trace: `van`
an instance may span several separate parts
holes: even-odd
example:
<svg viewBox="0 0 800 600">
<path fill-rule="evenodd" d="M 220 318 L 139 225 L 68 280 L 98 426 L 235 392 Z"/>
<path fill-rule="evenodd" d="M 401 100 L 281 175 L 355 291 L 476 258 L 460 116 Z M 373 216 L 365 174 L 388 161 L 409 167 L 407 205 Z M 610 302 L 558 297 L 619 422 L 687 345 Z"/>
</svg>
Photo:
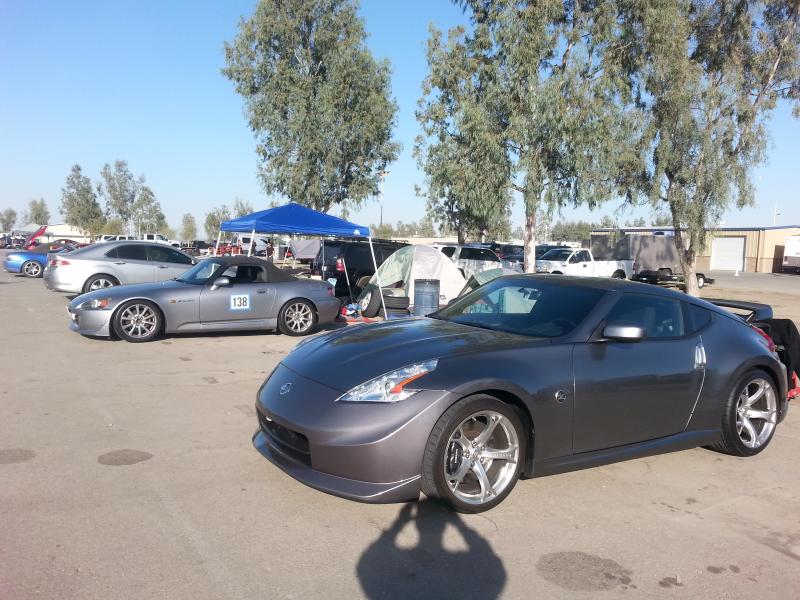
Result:
<svg viewBox="0 0 800 600">
<path fill-rule="evenodd" d="M 800 274 L 800 234 L 786 237 L 784 248 L 782 268 L 784 273 L 791 273 Z"/>
</svg>

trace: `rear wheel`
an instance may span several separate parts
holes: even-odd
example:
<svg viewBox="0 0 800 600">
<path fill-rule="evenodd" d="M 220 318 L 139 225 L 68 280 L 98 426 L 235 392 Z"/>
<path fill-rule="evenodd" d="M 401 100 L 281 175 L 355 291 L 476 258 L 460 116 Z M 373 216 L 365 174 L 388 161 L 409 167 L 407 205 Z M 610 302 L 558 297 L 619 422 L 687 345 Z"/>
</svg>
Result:
<svg viewBox="0 0 800 600">
<path fill-rule="evenodd" d="M 612 278 L 615 279 L 626 279 L 626 277 L 625 272 L 621 270 L 617 270 L 612 274 Z"/>
<path fill-rule="evenodd" d="M 87 293 L 89 292 L 119 285 L 119 281 L 115 277 L 105 274 L 98 274 L 89 278 L 85 283 L 83 287 L 83 293 Z"/>
<path fill-rule="evenodd" d="M 282 334 L 293 336 L 298 336 L 305 335 L 312 332 L 317 322 L 317 315 L 315 310 L 311 303 L 303 299 L 293 299 L 288 302 L 282 307 L 278 317 L 278 327 Z"/>
<path fill-rule="evenodd" d="M 742 377 L 732 391 L 726 403 L 722 421 L 722 441 L 713 447 L 722 452 L 736 456 L 752 456 L 762 451 L 771 442 L 778 420 L 778 394 L 773 379 L 762 370 L 753 370 Z"/>
<path fill-rule="evenodd" d="M 42 276 L 43 269 L 40 263 L 34 260 L 32 260 L 24 263 L 21 268 L 21 272 L 27 277 L 32 278 L 37 278 Z"/>
<path fill-rule="evenodd" d="M 161 313 L 157 306 L 151 302 L 142 300 L 135 300 L 124 303 L 118 310 L 114 316 L 113 322 L 114 330 L 119 337 L 129 342 L 136 343 L 151 341 L 160 333 L 163 321 Z"/>
<path fill-rule="evenodd" d="M 519 478 L 526 449 L 526 436 L 522 421 L 514 407 L 490 396 L 476 395 L 461 400 L 449 408 L 439 419 L 428 439 L 423 460 L 422 489 L 427 496 L 440 499 L 459 512 L 476 513 L 488 510 L 501 503 L 511 491 Z"/>
</svg>

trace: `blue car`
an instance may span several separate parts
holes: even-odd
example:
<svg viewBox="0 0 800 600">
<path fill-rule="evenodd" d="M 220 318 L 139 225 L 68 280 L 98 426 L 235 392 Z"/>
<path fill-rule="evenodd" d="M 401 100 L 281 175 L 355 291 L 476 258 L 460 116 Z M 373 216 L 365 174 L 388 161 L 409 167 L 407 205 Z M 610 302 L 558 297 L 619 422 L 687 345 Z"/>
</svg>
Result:
<svg viewBox="0 0 800 600">
<path fill-rule="evenodd" d="M 42 277 L 48 258 L 48 253 L 58 253 L 72 250 L 74 246 L 69 246 L 58 244 L 41 244 L 33 250 L 23 250 L 11 252 L 7 255 L 3 264 L 6 271 L 14 273 L 18 273 L 31 278 L 38 278 Z"/>
</svg>

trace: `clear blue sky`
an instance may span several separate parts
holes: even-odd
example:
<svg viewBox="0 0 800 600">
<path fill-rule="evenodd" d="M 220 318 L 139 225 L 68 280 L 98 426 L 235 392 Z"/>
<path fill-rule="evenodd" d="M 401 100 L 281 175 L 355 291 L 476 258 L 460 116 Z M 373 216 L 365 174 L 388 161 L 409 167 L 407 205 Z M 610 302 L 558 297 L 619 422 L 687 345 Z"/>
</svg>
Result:
<svg viewBox="0 0 800 600">
<path fill-rule="evenodd" d="M 232 203 L 237 195 L 259 208 L 269 204 L 256 177 L 255 143 L 242 114 L 242 102 L 219 71 L 223 64 L 223 42 L 234 37 L 239 16 L 251 14 L 255 0 L 165 2 L 152 0 L 103 2 L 2 0 L 0 4 L 0 210 L 10 206 L 21 213 L 31 198 L 44 197 L 57 222 L 61 186 L 74 162 L 96 180 L 103 163 L 125 158 L 136 175 L 144 172 L 173 228 L 179 226 L 182 213 L 194 213 L 201 231 L 205 213 L 213 206 Z M 413 114 L 426 70 L 425 47 L 429 22 L 444 30 L 465 20 L 449 0 L 406 0 L 402 2 L 363 0 L 361 10 L 370 36 L 368 42 L 376 57 L 389 59 L 393 66 L 393 93 L 400 107 L 395 137 L 404 147 L 401 158 L 389 168 L 385 189 L 384 220 L 416 220 L 423 215 L 424 202 L 414 195 L 414 185 L 423 179 L 410 154 L 418 128 Z M 772 118 L 769 163 L 755 173 L 758 207 L 726 213 L 725 225 L 772 224 L 773 203 L 778 204 L 778 224 L 800 223 L 800 124 L 785 105 Z M 595 219 L 618 208 L 609 204 L 592 213 L 584 209 L 565 211 L 563 218 Z M 378 203 L 371 203 L 350 217 L 363 225 L 378 221 Z M 515 226 L 523 221 L 519 204 L 513 212 Z M 649 211 L 641 209 L 623 214 L 622 221 Z"/>
</svg>

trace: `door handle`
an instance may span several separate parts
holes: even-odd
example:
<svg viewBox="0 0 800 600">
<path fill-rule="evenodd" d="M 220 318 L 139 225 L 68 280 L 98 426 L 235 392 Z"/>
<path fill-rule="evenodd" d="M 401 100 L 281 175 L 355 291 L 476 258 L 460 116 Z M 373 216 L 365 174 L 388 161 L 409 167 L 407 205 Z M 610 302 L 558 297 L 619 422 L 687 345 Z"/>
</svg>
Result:
<svg viewBox="0 0 800 600">
<path fill-rule="evenodd" d="M 162 265 L 158 265 L 159 270 L 160 269 L 164 269 L 168 268 L 168 266 Z"/>
<path fill-rule="evenodd" d="M 257 289 L 257 294 L 265 294 L 266 292 L 266 290 L 264 289 L 259 289 L 258 291 Z"/>
<path fill-rule="evenodd" d="M 695 369 L 700 369 L 705 368 L 707 363 L 707 359 L 704 347 L 700 342 L 695 349 Z"/>
<path fill-rule="evenodd" d="M 117 265 L 123 265 L 127 263 L 124 261 L 117 261 L 113 263 Z"/>
</svg>

